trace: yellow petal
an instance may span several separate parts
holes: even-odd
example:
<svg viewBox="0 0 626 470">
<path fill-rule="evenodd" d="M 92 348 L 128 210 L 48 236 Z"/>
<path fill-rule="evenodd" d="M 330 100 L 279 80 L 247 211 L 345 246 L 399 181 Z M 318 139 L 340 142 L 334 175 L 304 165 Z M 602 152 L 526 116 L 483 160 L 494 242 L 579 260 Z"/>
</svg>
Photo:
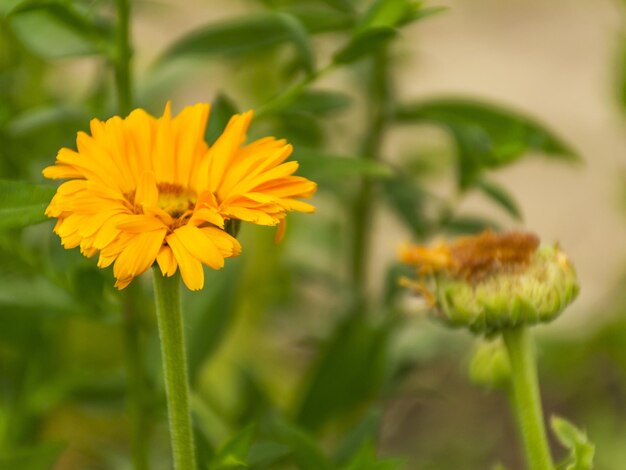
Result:
<svg viewBox="0 0 626 470">
<path fill-rule="evenodd" d="M 118 279 L 122 280 L 140 275 L 148 269 L 154 262 L 161 247 L 166 233 L 166 229 L 144 233 L 135 235 L 128 243 L 124 249 L 116 259 L 114 267 L 114 276 Z"/>
<path fill-rule="evenodd" d="M 149 206 L 157 206 L 159 194 L 157 184 L 154 172 L 150 171 L 144 171 L 140 176 L 135 195 L 134 202 L 137 204 Z"/>
<path fill-rule="evenodd" d="M 157 230 L 167 229 L 167 227 L 162 220 L 150 215 L 126 215 L 115 227 L 126 232 L 135 233 L 142 233 Z"/>
<path fill-rule="evenodd" d="M 157 256 L 157 262 L 163 276 L 171 277 L 176 271 L 177 267 L 177 263 L 173 253 L 170 247 L 166 245 L 163 245 L 160 250 Z"/>
<path fill-rule="evenodd" d="M 221 269 L 224 265 L 224 259 L 220 252 L 213 242 L 199 229 L 192 225 L 185 225 L 174 231 L 174 234 L 185 247 L 189 253 L 200 260 L 205 264 L 214 269 Z"/>
<path fill-rule="evenodd" d="M 242 144 L 250 122 L 252 118 L 252 110 L 240 115 L 233 116 L 226 127 L 224 131 L 214 144 L 209 150 L 208 157 L 210 161 L 209 176 L 209 187 L 217 194 L 218 188 L 231 161 Z"/>
<path fill-rule="evenodd" d="M 167 236 L 166 240 L 172 251 L 178 264 L 183 280 L 187 287 L 191 290 L 198 290 L 202 288 L 204 283 L 204 274 L 201 262 L 188 251 L 175 233 L 174 232 Z"/>
<path fill-rule="evenodd" d="M 154 167 L 154 171 L 157 181 L 161 183 L 175 183 L 177 179 L 176 173 L 174 140 L 172 132 L 171 113 L 171 103 L 167 102 L 163 115 L 158 121 L 153 163 Z"/>
<path fill-rule="evenodd" d="M 241 251 L 241 246 L 239 241 L 223 230 L 215 227 L 204 227 L 200 229 L 216 246 L 224 257 L 230 257 L 239 255 Z"/>
<path fill-rule="evenodd" d="M 210 108 L 209 104 L 203 103 L 192 106 L 185 107 L 172 121 L 173 134 L 176 147 L 176 161 L 178 178 L 177 182 L 186 188 L 190 183 L 190 179 L 196 169 L 198 161 L 208 150 L 208 146 L 204 140 L 205 130 L 209 114 Z"/>
</svg>

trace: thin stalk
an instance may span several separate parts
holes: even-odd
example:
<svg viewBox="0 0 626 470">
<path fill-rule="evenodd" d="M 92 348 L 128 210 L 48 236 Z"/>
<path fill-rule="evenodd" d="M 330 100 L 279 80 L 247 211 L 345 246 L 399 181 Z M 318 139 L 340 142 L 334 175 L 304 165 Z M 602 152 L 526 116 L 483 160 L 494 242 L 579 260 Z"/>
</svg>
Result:
<svg viewBox="0 0 626 470">
<path fill-rule="evenodd" d="M 387 126 L 392 99 L 388 63 L 388 49 L 384 48 L 373 57 L 368 90 L 369 101 L 367 105 L 369 112 L 366 134 L 360 153 L 361 158 L 374 161 L 380 159 L 381 152 Z M 373 181 L 365 175 L 362 179 L 352 208 L 351 219 L 351 225 L 353 231 L 351 261 L 351 278 L 355 291 L 357 303 L 356 311 L 363 311 L 362 306 L 365 301 L 366 275 L 369 243 L 373 210 Z"/>
<path fill-rule="evenodd" d="M 116 51 L 114 61 L 114 69 L 118 106 L 119 113 L 124 116 L 128 114 L 132 108 L 132 73 L 131 64 L 132 50 L 130 40 L 130 19 L 131 13 L 130 0 L 116 0 L 117 24 L 115 35 Z"/>
<path fill-rule="evenodd" d="M 307 76 L 300 81 L 294 84 L 283 92 L 275 96 L 261 106 L 256 111 L 257 118 L 268 114 L 274 111 L 282 109 L 292 103 L 295 98 L 307 88 L 311 84 L 329 72 L 336 66 L 332 63 Z"/>
<path fill-rule="evenodd" d="M 537 373 L 531 338 L 528 329 L 524 326 L 503 330 L 502 335 L 507 349 L 511 367 L 513 392 L 512 397 L 512 404 L 517 420 L 525 451 L 528 466 L 530 470 L 553 470 L 554 466 L 546 436 L 541 400 L 538 384 Z"/>
<path fill-rule="evenodd" d="M 180 276 L 178 272 L 172 277 L 164 277 L 155 265 L 153 276 L 157 316 L 169 418 L 169 424 L 175 470 L 194 470 L 196 466 L 189 402 L 189 391 L 186 354 L 180 296 Z"/>
</svg>

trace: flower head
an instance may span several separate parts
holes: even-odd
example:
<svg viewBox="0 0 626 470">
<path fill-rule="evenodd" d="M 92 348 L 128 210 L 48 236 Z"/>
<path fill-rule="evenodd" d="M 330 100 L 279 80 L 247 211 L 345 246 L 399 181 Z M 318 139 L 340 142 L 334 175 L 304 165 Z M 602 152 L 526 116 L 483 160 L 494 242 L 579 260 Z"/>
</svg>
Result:
<svg viewBox="0 0 626 470">
<path fill-rule="evenodd" d="M 522 324 L 529 324 L 551 321 L 575 298 L 579 290 L 574 270 L 565 254 L 556 246 L 539 246 L 539 240 L 534 234 L 518 232 L 497 234 L 487 230 L 478 236 L 463 237 L 451 244 L 440 243 L 432 247 L 415 246 L 405 247 L 400 255 L 402 261 L 417 267 L 420 281 L 403 280 L 404 284 L 422 294 L 436 310 L 440 318 L 454 326 L 467 326 L 471 331 L 487 333 Z"/>
<path fill-rule="evenodd" d="M 55 229 L 66 249 L 78 247 L 87 258 L 99 253 L 98 267 L 106 267 L 112 264 L 117 288 L 123 288 L 157 261 L 163 275 L 172 276 L 179 268 L 187 288 L 194 290 L 202 288 L 204 280 L 202 264 L 218 269 L 224 266 L 224 258 L 238 255 L 241 250 L 240 242 L 223 230 L 226 220 L 237 219 L 264 225 L 283 225 L 286 213 L 292 210 L 312 212 L 314 207 L 295 198 L 310 197 L 316 190 L 315 183 L 293 174 L 298 167 L 297 162 L 285 162 L 293 150 L 286 141 L 268 137 L 244 145 L 252 111 L 233 116 L 220 137 L 211 147 L 203 140 L 209 113 L 209 104 L 198 104 L 185 108 L 173 118 L 168 103 L 162 116 L 157 119 L 139 108 L 123 119 L 116 116 L 104 122 L 95 119 L 90 122 L 91 135 L 79 131 L 77 138 L 77 151 L 66 148 L 60 150 L 54 165 L 43 170 L 46 178 L 70 180 L 61 184 L 46 211 L 47 215 L 58 219 Z"/>
</svg>

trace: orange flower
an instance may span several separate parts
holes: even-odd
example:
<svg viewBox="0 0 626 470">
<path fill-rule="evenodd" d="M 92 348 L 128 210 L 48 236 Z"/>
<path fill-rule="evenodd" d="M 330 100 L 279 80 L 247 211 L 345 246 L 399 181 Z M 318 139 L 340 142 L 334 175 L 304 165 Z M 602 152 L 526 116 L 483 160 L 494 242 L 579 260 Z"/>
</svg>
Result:
<svg viewBox="0 0 626 470">
<path fill-rule="evenodd" d="M 239 255 L 241 248 L 239 242 L 223 230 L 226 219 L 238 219 L 264 225 L 284 224 L 286 212 L 293 210 L 313 213 L 314 207 L 295 198 L 312 196 L 316 189 L 316 184 L 302 177 L 292 176 L 298 166 L 297 162 L 284 162 L 292 152 L 292 145 L 269 136 L 244 146 L 246 132 L 253 112 L 233 116 L 223 133 L 211 147 L 203 139 L 209 112 L 209 104 L 198 104 L 184 108 L 176 117 L 171 117 L 169 102 L 163 116 L 157 119 L 139 108 L 124 119 L 116 116 L 104 122 L 95 119 L 91 121 L 91 135 L 79 131 L 76 151 L 64 148 L 59 151 L 55 165 L 43 170 L 46 178 L 71 180 L 60 185 L 45 214 L 58 219 L 55 229 L 66 249 L 79 246 L 83 254 L 89 257 L 99 253 L 98 266 L 104 268 L 114 263 L 115 286 L 122 289 L 156 261 L 164 276 L 172 276 L 179 268 L 186 286 L 192 290 L 202 289 L 204 280 L 202 263 L 219 270 L 224 264 L 224 258 Z"/>
</svg>

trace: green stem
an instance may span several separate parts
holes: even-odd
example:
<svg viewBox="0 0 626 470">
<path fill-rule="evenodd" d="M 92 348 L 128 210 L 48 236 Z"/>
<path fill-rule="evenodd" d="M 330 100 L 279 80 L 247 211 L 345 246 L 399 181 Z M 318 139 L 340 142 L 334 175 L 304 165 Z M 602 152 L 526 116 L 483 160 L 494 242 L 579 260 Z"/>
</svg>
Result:
<svg viewBox="0 0 626 470">
<path fill-rule="evenodd" d="M 307 86 L 314 82 L 329 72 L 335 67 L 334 62 L 324 67 L 309 75 L 283 92 L 277 95 L 258 108 L 256 111 L 257 118 L 263 116 L 287 106 L 301 93 L 305 90 Z"/>
<path fill-rule="evenodd" d="M 124 116 L 128 114 L 132 108 L 132 80 L 131 63 L 132 51 L 130 41 L 130 0 L 116 0 L 117 20 L 117 24 L 115 36 L 116 48 L 114 67 L 118 104 L 118 111 Z"/>
<path fill-rule="evenodd" d="M 508 353 L 511 366 L 513 393 L 512 404 L 514 408 L 525 450 L 527 462 L 530 470 L 554 470 L 554 468 L 546 435 L 538 383 L 536 366 L 530 334 L 526 327 L 522 326 L 514 328 L 503 330 L 502 334 Z"/>
<path fill-rule="evenodd" d="M 131 430 L 131 447 L 133 466 L 134 470 L 149 470 L 148 462 L 147 427 L 147 416 L 145 411 L 146 381 L 144 370 L 142 351 L 136 304 L 137 287 L 132 285 L 125 290 L 124 307 L 124 319 L 125 361 L 128 380 L 128 407 Z"/>
<path fill-rule="evenodd" d="M 392 100 L 390 82 L 388 70 L 388 51 L 384 48 L 374 56 L 372 61 L 369 85 L 369 102 L 367 106 L 369 113 L 366 133 L 362 147 L 360 151 L 361 158 L 375 161 L 379 159 L 386 130 Z M 368 177 L 363 177 L 360 183 L 360 187 L 352 208 L 351 225 L 353 231 L 351 261 L 351 276 L 356 295 L 357 302 L 356 311 L 363 311 L 362 306 L 365 301 L 367 258 L 371 228 L 373 197 L 373 181 Z"/>
<path fill-rule="evenodd" d="M 169 278 L 162 276 L 159 268 L 155 266 L 153 275 L 158 324 L 169 418 L 170 437 L 172 444 L 175 470 L 192 470 L 196 469 L 189 402 L 189 391 L 185 345 L 180 298 L 180 276 L 178 272 L 173 276 Z"/>
</svg>

